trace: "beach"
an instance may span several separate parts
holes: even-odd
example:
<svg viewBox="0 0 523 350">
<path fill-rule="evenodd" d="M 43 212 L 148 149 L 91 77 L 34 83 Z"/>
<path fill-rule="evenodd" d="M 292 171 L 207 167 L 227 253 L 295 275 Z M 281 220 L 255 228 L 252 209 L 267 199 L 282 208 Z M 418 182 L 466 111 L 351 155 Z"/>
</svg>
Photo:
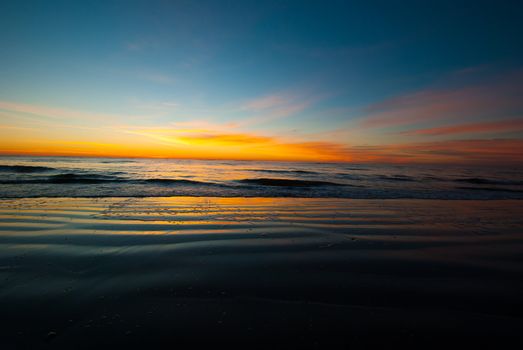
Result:
<svg viewBox="0 0 523 350">
<path fill-rule="evenodd" d="M 454 344 L 473 345 L 523 343 L 523 218 L 519 200 L 459 200 L 201 197 L 125 198 L 21 198 L 0 200 L 0 304 L 2 312 L 2 349 L 124 347 L 133 348 L 227 344 L 253 348 L 281 347 L 314 348 L 365 348 L 384 345 L 423 346 Z"/>
<path fill-rule="evenodd" d="M 523 28 L 521 19 L 523 1 L 275 1 L 229 0 L 0 1 L 0 350 L 260 349 L 264 350 L 523 349 Z"/>
</svg>

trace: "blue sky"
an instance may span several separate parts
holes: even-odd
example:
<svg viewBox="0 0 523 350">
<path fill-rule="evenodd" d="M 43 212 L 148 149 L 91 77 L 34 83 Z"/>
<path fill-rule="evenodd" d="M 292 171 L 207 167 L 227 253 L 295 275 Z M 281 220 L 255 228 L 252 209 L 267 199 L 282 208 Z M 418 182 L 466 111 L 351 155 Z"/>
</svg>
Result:
<svg viewBox="0 0 523 350">
<path fill-rule="evenodd" d="M 521 86 L 515 78 L 521 76 L 523 59 L 522 31 L 519 18 L 523 6 L 518 1 L 295 1 L 19 1 L 1 4 L 0 27 L 0 102 L 0 124 L 8 128 L 25 128 L 16 147 L 0 149 L 7 154 L 26 149 L 22 141 L 31 135 L 44 140 L 60 140 L 59 134 L 34 134 L 27 130 L 29 122 L 53 128 L 53 109 L 63 116 L 58 126 L 85 140 L 98 138 L 96 127 L 114 128 L 115 133 L 139 131 L 144 138 L 144 130 L 177 128 L 190 126 L 204 136 L 226 133 L 256 135 L 274 138 L 283 143 L 333 142 L 350 154 L 352 147 L 421 143 L 468 140 L 521 139 L 521 120 L 523 104 L 516 101 Z M 407 137 L 406 131 L 457 126 L 468 122 L 474 131 L 429 138 L 423 133 Z M 398 113 L 414 113 L 410 123 L 385 123 L 386 128 L 365 121 L 377 119 L 375 111 L 384 105 L 392 109 L 380 119 L 398 119 Z M 478 123 L 497 123 L 505 123 L 495 133 L 486 135 Z M 484 96 L 496 96 L 489 110 L 473 103 Z M 406 111 L 397 102 L 427 95 Z M 427 112 L 440 110 L 442 114 L 426 119 Z M 465 108 L 458 103 L 461 98 L 469 102 Z"/>
</svg>

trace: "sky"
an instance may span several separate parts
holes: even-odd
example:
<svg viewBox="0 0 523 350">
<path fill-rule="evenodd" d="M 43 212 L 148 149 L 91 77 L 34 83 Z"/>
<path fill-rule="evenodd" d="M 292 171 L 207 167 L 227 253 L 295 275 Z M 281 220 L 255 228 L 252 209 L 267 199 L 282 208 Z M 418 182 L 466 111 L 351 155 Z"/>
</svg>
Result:
<svg viewBox="0 0 523 350">
<path fill-rule="evenodd" d="M 520 20 L 523 4 L 518 1 L 181 1 L 20 1 L 0 2 L 0 155 L 47 155 L 275 160 L 342 162 L 487 164 L 521 164 L 523 158 L 523 27 Z"/>
</svg>

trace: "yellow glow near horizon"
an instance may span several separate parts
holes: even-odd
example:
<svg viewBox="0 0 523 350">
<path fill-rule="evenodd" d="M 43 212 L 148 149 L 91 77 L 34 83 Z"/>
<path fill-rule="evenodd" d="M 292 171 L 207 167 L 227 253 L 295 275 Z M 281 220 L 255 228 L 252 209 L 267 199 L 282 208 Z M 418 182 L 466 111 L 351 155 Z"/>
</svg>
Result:
<svg viewBox="0 0 523 350">
<path fill-rule="evenodd" d="M 140 130 L 125 132 L 111 132 L 100 130 L 95 137 L 82 137 L 77 133 L 67 139 L 50 134 L 48 138 L 37 134 L 30 130 L 21 130 L 15 133 L 9 133 L 7 129 L 2 129 L 0 133 L 0 154 L 11 154 L 65 156 L 134 157 L 169 158 L 254 160 L 320 161 L 349 161 L 348 157 L 341 146 L 333 144 L 317 142 L 284 142 L 274 138 L 244 133 L 221 134 L 199 129 L 191 130 L 187 129 L 179 130 L 168 129 Z"/>
<path fill-rule="evenodd" d="M 69 128 L 65 133 L 63 129 L 44 130 L 33 128 L 8 128 L 0 126 L 0 154 L 9 155 L 111 157 L 164 158 L 234 160 L 263 160 L 329 162 L 375 162 L 408 163 L 511 163 L 523 161 L 521 152 L 523 140 L 467 140 L 402 144 L 393 144 L 377 146 L 351 147 L 339 143 L 315 141 L 316 142 L 292 141 L 249 133 L 237 133 L 216 132 L 206 129 L 187 129 L 165 128 L 125 130 L 106 128 L 85 131 L 81 129 L 75 131 Z"/>
</svg>

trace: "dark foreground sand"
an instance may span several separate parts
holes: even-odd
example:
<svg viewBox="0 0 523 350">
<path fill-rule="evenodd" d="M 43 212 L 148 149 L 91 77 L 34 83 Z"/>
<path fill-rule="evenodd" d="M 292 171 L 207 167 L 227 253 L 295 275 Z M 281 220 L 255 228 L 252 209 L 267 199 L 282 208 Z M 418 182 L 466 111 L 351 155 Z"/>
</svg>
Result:
<svg viewBox="0 0 523 350">
<path fill-rule="evenodd" d="M 334 199 L 174 198 L 57 199 L 0 200 L 0 349 L 192 348 L 202 344 L 218 349 L 221 342 L 245 348 L 348 348 L 352 349 L 410 347 L 480 348 L 490 345 L 500 348 L 521 348 L 523 344 L 523 201 L 346 200 Z"/>
</svg>

